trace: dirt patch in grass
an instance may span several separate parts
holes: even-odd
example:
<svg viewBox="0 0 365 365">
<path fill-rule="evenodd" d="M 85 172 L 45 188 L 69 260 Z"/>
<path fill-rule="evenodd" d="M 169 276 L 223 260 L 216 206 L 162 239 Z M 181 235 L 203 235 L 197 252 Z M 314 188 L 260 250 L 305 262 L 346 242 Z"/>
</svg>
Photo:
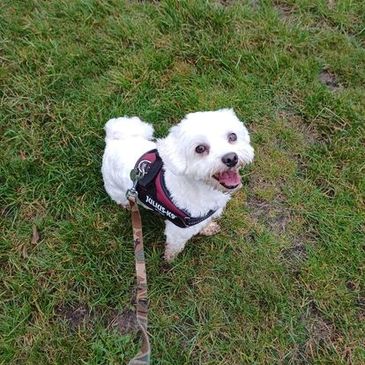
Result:
<svg viewBox="0 0 365 365">
<path fill-rule="evenodd" d="M 289 111 L 282 110 L 278 112 L 278 116 L 280 120 L 287 124 L 287 127 L 292 129 L 300 136 L 301 136 L 306 146 L 314 144 L 320 140 L 320 134 L 316 128 L 313 124 L 309 124 L 299 115 Z"/>
<path fill-rule="evenodd" d="M 304 357 L 308 362 L 313 358 L 320 352 L 324 349 L 334 347 L 338 337 L 338 334 L 334 325 L 332 322 L 325 318 L 314 302 L 311 302 L 307 308 L 307 312 L 303 315 L 302 319 L 308 334 L 308 337 L 303 347 Z"/>
<path fill-rule="evenodd" d="M 285 4 L 278 2 L 275 5 L 275 9 L 276 9 L 281 20 L 287 20 L 290 18 L 294 11 L 294 9 L 293 7 L 288 5 L 289 4 Z"/>
<path fill-rule="evenodd" d="M 83 324 L 88 324 L 92 318 L 91 312 L 88 307 L 84 304 L 79 303 L 74 305 L 60 305 L 56 307 L 55 312 L 57 317 L 62 319 L 68 323 L 69 327 L 73 330 L 79 327 Z"/>
<path fill-rule="evenodd" d="M 312 357 L 318 351 L 318 347 L 321 346 L 330 344 L 335 335 L 335 330 L 333 325 L 329 322 L 325 320 L 319 315 L 312 315 L 307 319 L 306 323 L 306 327 L 309 334 L 309 338 L 306 343 L 305 348 L 306 353 Z"/>
<path fill-rule="evenodd" d="M 276 235 L 280 236 L 284 234 L 291 240 L 288 247 L 281 251 L 281 259 L 288 271 L 296 277 L 300 275 L 301 269 L 303 264 L 307 258 L 307 247 L 312 241 L 310 238 L 303 234 L 296 236 L 295 229 L 291 225 L 296 225 L 295 221 L 295 217 L 293 217 L 289 208 L 283 199 L 278 198 L 272 201 L 266 201 L 256 196 L 252 196 L 248 198 L 247 203 L 250 209 L 250 216 L 257 222 L 264 225 L 269 230 Z"/>
<path fill-rule="evenodd" d="M 279 199 L 270 202 L 262 199 L 256 196 L 249 196 L 247 200 L 247 204 L 250 210 L 251 217 L 255 220 L 262 223 L 268 227 L 271 231 L 277 234 L 280 234 L 286 231 L 286 227 L 290 220 L 290 214 L 289 209 L 285 206 L 284 202 Z"/>
<path fill-rule="evenodd" d="M 290 144 L 285 145 L 285 143 L 279 141 L 279 143 L 284 144 L 283 148 L 288 152 L 289 151 L 288 157 L 295 161 L 297 166 L 297 173 L 301 176 L 306 176 L 308 167 L 308 161 L 306 157 L 306 151 L 316 144 L 321 144 L 325 143 L 325 139 L 321 135 L 313 123 L 309 123 L 299 115 L 288 111 L 278 111 L 278 117 L 285 128 L 290 134 L 295 136 L 295 138 L 291 138 Z"/>
<path fill-rule="evenodd" d="M 326 318 L 318 308 L 314 301 L 311 301 L 308 306 L 306 313 L 304 313 L 301 319 L 305 327 L 307 333 L 307 337 L 304 343 L 296 344 L 293 353 L 293 357 L 294 363 L 303 364 L 313 363 L 311 362 L 317 358 L 320 353 L 331 351 L 334 349 L 343 353 L 343 358 L 351 358 L 351 349 L 347 348 L 343 349 L 341 345 L 341 339 L 335 325 L 330 320 Z M 345 363 L 352 363 L 351 361 Z"/>
<path fill-rule="evenodd" d="M 303 238 L 299 237 L 294 239 L 292 245 L 288 248 L 284 249 L 282 252 L 283 258 L 287 260 L 292 263 L 297 263 L 299 264 L 307 259 L 307 249 L 306 247 L 308 243 L 307 239 L 305 237 Z"/>
<path fill-rule="evenodd" d="M 295 124 L 297 122 L 294 122 L 294 124 L 298 131 L 300 132 L 305 139 L 307 144 L 308 145 L 312 145 L 320 140 L 320 136 L 317 130 L 312 125 L 306 124 L 302 122 L 302 124 Z"/>
<path fill-rule="evenodd" d="M 134 311 L 127 309 L 122 312 L 114 311 L 107 318 L 107 327 L 111 329 L 115 329 L 122 334 L 125 334 L 137 332 L 139 327 L 138 326 L 137 319 Z"/>
<path fill-rule="evenodd" d="M 332 91 L 336 91 L 340 89 L 342 89 L 342 85 L 338 82 L 336 75 L 334 73 L 327 69 L 324 69 L 320 72 L 319 77 L 319 81 L 326 86 L 327 86 L 328 89 Z"/>
<path fill-rule="evenodd" d="M 93 327 L 94 323 L 99 319 L 102 319 L 102 322 L 105 327 L 111 330 L 116 330 L 122 335 L 130 333 L 134 333 L 138 331 L 138 325 L 135 313 L 132 309 L 126 309 L 122 311 L 114 310 L 101 311 L 100 309 L 95 309 L 91 310 L 86 304 L 78 303 L 71 305 L 66 304 L 57 306 L 55 310 L 56 318 L 63 320 L 66 322 L 71 330 L 75 330 L 81 326 Z"/>
<path fill-rule="evenodd" d="M 287 226 L 291 219 L 290 215 L 290 211 L 286 203 L 286 198 L 283 192 L 282 188 L 285 184 L 285 173 L 281 172 L 286 168 L 289 172 L 291 162 L 280 152 L 278 147 L 279 141 L 274 146 L 263 144 L 261 149 L 257 153 L 257 158 L 256 169 L 250 174 L 248 186 L 249 187 L 247 199 L 247 205 L 250 211 L 250 217 L 257 223 L 262 224 L 275 234 L 281 234 L 286 231 Z M 280 165 L 282 169 L 277 168 Z"/>
</svg>

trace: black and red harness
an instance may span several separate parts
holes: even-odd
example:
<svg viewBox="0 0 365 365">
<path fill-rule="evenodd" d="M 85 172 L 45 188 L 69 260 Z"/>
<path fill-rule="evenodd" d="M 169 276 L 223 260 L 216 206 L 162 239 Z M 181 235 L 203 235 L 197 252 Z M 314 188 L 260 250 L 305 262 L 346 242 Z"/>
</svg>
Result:
<svg viewBox="0 0 365 365">
<path fill-rule="evenodd" d="M 179 208 L 173 203 L 171 195 L 165 184 L 163 164 L 162 160 L 158 153 L 157 149 L 155 149 L 147 152 L 138 159 L 135 166 L 135 171 L 140 177 L 136 182 L 135 188 L 138 194 L 138 202 L 145 207 L 152 210 L 181 228 L 186 228 L 202 222 L 215 213 L 216 210 L 210 210 L 206 215 L 197 217 L 192 217 L 186 210 Z"/>
</svg>

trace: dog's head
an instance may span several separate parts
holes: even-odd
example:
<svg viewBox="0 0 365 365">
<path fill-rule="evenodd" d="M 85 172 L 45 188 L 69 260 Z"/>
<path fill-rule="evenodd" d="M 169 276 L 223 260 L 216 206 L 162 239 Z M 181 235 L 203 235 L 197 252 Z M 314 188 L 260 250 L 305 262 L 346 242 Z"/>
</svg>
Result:
<svg viewBox="0 0 365 365">
<path fill-rule="evenodd" d="M 218 190 L 226 192 L 233 192 L 241 186 L 241 179 L 239 173 L 239 169 L 252 161 L 254 156 L 254 150 L 250 143 L 250 138 L 247 130 L 231 108 L 215 111 L 190 113 L 178 125 L 171 128 L 166 138 L 158 140 L 157 147 L 166 169 L 168 169 L 177 175 L 184 175 L 196 180 L 202 181 Z"/>
</svg>

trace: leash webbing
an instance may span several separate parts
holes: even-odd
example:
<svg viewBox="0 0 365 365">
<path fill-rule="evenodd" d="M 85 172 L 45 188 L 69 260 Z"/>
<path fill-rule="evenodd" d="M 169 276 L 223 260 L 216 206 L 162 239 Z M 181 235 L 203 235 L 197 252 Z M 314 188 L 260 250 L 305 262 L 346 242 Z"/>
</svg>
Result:
<svg viewBox="0 0 365 365">
<path fill-rule="evenodd" d="M 137 202 L 136 201 L 136 196 L 130 195 L 128 197 L 130 203 L 131 209 L 132 222 L 134 246 L 135 258 L 135 265 L 137 285 L 136 302 L 136 316 L 142 338 L 142 346 L 140 351 L 127 365 L 143 365 L 150 364 L 151 349 L 147 329 L 148 317 L 147 319 L 148 311 L 147 282 L 146 268 L 143 244 L 142 225 L 141 218 Z"/>
</svg>

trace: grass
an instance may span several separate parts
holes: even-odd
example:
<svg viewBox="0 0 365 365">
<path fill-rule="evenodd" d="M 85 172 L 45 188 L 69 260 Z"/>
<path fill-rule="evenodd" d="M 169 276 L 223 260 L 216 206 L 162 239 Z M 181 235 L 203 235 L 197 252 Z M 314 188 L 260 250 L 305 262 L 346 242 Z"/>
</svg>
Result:
<svg viewBox="0 0 365 365">
<path fill-rule="evenodd" d="M 103 149 L 103 124 L 112 116 L 137 115 L 153 123 L 159 137 L 188 112 L 232 106 L 250 129 L 256 151 L 256 161 L 244 174 L 245 187 L 231 202 L 222 220 L 223 232 L 212 238 L 195 237 L 171 268 L 162 262 L 163 241 L 162 222 L 145 212 L 144 223 L 150 299 L 150 329 L 154 364 L 361 364 L 365 363 L 364 215 L 365 16 L 364 1 L 159 1 L 2 1 L 0 5 L 0 111 L 1 145 L 0 173 L 1 231 L 0 256 L 0 364 L 124 364 L 137 352 L 138 344 L 133 317 L 134 266 L 129 215 L 112 203 L 103 190 L 100 168 Z"/>
</svg>

